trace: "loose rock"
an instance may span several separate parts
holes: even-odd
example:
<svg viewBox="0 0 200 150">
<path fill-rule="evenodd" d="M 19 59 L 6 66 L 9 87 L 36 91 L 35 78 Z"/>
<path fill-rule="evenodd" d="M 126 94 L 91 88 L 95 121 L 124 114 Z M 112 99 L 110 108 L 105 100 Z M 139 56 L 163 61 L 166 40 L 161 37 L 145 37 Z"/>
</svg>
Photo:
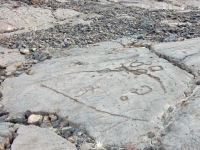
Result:
<svg viewBox="0 0 200 150">
<path fill-rule="evenodd" d="M 43 118 L 42 115 L 31 114 L 28 118 L 28 123 L 31 124 L 37 124 L 41 121 L 42 121 Z"/>
<path fill-rule="evenodd" d="M 31 52 L 27 49 L 20 49 L 20 52 L 23 54 L 29 54 Z"/>
</svg>

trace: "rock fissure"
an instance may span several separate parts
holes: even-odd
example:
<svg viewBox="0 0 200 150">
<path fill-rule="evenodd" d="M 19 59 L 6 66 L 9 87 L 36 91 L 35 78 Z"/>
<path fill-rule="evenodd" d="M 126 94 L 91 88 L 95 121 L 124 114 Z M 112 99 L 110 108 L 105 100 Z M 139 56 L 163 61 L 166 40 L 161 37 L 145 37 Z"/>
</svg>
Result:
<svg viewBox="0 0 200 150">
<path fill-rule="evenodd" d="M 170 106 L 168 110 L 164 114 L 162 120 L 159 124 L 159 128 L 160 128 L 156 133 L 155 131 L 155 136 L 156 138 L 160 136 L 164 136 L 166 135 L 166 131 L 170 126 L 171 125 L 176 121 L 177 121 L 175 117 L 176 113 L 177 113 L 181 110 L 185 108 L 188 104 L 194 100 L 191 101 L 190 98 L 196 94 L 200 88 L 200 86 L 196 86 L 194 90 L 192 91 L 190 95 L 189 95 L 185 98 L 177 102 L 174 106 Z M 158 140 L 156 143 L 152 141 L 152 140 L 151 138 L 151 143 L 155 143 L 151 145 L 156 145 L 156 147 L 159 142 Z M 155 138 L 154 139 L 155 141 Z"/>
</svg>

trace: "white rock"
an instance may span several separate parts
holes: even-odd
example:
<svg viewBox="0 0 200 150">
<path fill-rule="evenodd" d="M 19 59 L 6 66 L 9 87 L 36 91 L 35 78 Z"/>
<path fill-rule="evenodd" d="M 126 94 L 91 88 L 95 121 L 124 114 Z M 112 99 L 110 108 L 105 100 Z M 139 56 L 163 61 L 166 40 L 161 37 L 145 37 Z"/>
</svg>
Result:
<svg viewBox="0 0 200 150">
<path fill-rule="evenodd" d="M 27 49 L 20 49 L 20 52 L 23 54 L 29 54 L 31 52 Z"/>
<path fill-rule="evenodd" d="M 44 118 L 40 115 L 31 114 L 28 118 L 28 123 L 31 124 L 35 124 L 42 120 Z"/>
</svg>

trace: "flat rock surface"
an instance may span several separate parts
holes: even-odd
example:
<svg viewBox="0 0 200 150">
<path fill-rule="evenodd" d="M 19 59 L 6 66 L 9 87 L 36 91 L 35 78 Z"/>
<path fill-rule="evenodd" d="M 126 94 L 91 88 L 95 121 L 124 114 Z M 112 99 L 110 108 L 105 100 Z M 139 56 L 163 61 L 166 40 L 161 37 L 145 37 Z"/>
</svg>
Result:
<svg viewBox="0 0 200 150">
<path fill-rule="evenodd" d="M 196 7 L 200 8 L 200 4 L 199 0 L 167 0 L 170 2 L 175 5 L 179 5 L 180 6 L 185 7 L 189 6 Z"/>
<path fill-rule="evenodd" d="M 199 50 L 200 45 L 199 40 L 200 42 L 200 38 L 197 38 L 193 39 L 187 40 L 180 42 L 178 42 L 162 43 L 154 45 L 153 50 L 154 51 L 159 55 L 174 63 L 183 69 L 184 69 L 193 74 L 198 78 L 200 78 L 200 48 Z"/>
<path fill-rule="evenodd" d="M 0 30 L 4 30 L 2 31 L 17 29 L 24 27 L 25 28 L 32 28 L 36 31 L 38 27 L 42 25 L 42 26 L 46 24 L 47 25 L 52 22 L 55 22 L 56 20 L 53 16 L 51 10 L 46 9 L 36 8 L 31 6 L 27 7 L 26 6 L 22 6 L 15 9 L 10 10 L 9 8 L 4 7 L 0 8 L 0 12 L 3 18 L 0 22 L 1 23 L 1 27 Z"/>
<path fill-rule="evenodd" d="M 157 126 L 163 113 L 167 110 L 170 105 L 175 105 L 178 99 L 185 97 L 185 94 L 192 90 L 193 76 L 182 70 L 174 66 L 167 61 L 155 55 L 145 48 L 125 48 L 116 42 L 104 42 L 88 48 L 72 49 L 69 53 L 74 51 L 74 55 L 50 60 L 39 64 L 34 67 L 31 72 L 32 75 L 23 74 L 16 79 L 10 78 L 4 81 L 2 85 L 2 92 L 4 96 L 2 102 L 9 111 L 13 112 L 26 111 L 26 110 L 55 112 L 64 117 L 68 116 L 69 120 L 79 124 L 97 139 L 100 138 L 105 144 L 118 145 L 136 143 L 138 148 L 148 144 L 147 132 Z"/>
<path fill-rule="evenodd" d="M 182 150 L 198 150 L 200 146 L 200 126 L 199 128 L 200 120 L 199 116 L 200 112 L 200 88 L 198 88 L 197 92 L 183 105 L 181 109 L 176 112 L 174 116 L 175 120 L 174 122 L 173 122 L 167 127 L 165 132 L 167 133 L 166 135 L 162 137 L 161 142 L 162 146 L 167 148 L 169 150 L 181 149 Z"/>
<path fill-rule="evenodd" d="M 127 6 L 134 6 L 143 8 L 148 9 L 154 10 L 157 9 L 170 9 L 181 10 L 181 7 L 176 6 L 166 2 L 160 2 L 153 0 L 111 0 L 111 1 L 120 3 L 121 4 Z"/>
<path fill-rule="evenodd" d="M 17 49 L 9 49 L 0 47 L 0 65 L 1 67 L 5 67 L 7 72 L 13 72 L 15 71 L 17 67 L 21 66 L 25 60 L 24 56 L 20 54 L 19 50 Z"/>
<path fill-rule="evenodd" d="M 51 131 L 48 129 L 42 128 L 32 125 L 27 126 L 21 125 L 18 130 L 17 133 L 19 134 L 15 140 L 14 141 L 11 148 L 13 150 L 38 150 L 42 149 L 49 150 L 63 150 L 67 149 L 72 150 L 76 150 L 76 147 L 68 141 L 65 139 L 61 137 L 52 131 Z"/>
</svg>

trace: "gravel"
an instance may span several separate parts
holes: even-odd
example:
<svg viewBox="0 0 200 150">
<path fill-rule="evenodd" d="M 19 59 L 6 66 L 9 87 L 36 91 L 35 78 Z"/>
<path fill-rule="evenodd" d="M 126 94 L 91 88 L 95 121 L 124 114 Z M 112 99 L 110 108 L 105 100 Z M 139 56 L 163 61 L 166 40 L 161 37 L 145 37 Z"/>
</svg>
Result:
<svg viewBox="0 0 200 150">
<path fill-rule="evenodd" d="M 102 15 L 102 17 L 96 18 L 91 18 L 85 19 L 93 22 L 89 25 L 80 24 L 73 26 L 69 24 L 59 25 L 52 28 L 46 30 L 34 31 L 29 32 L 11 36 L 10 38 L 5 38 L 0 41 L 0 45 L 6 47 L 11 48 L 21 48 L 25 45 L 27 50 L 33 50 L 30 54 L 26 56 L 28 60 L 29 59 L 42 60 L 48 58 L 43 56 L 43 53 L 40 55 L 37 53 L 45 52 L 49 49 L 64 48 L 70 48 L 78 45 L 80 47 L 99 42 L 106 41 L 123 37 L 135 37 L 138 39 L 149 40 L 153 42 L 164 42 L 179 41 L 192 38 L 200 37 L 200 13 L 197 11 L 181 13 L 177 12 L 173 10 L 158 10 L 152 11 L 145 9 L 134 7 L 128 7 L 117 5 L 112 7 L 108 5 L 102 6 L 96 2 L 76 3 L 71 4 L 67 3 L 59 3 L 50 1 L 48 4 L 41 2 L 40 7 L 51 7 L 52 9 L 61 8 L 72 8 L 76 10 L 80 11 L 84 13 L 96 13 Z M 162 21 L 168 22 L 168 19 L 179 23 L 180 24 L 171 25 L 167 23 L 162 23 Z M 30 4 L 29 1 L 23 0 L 28 4 Z"/>
</svg>

